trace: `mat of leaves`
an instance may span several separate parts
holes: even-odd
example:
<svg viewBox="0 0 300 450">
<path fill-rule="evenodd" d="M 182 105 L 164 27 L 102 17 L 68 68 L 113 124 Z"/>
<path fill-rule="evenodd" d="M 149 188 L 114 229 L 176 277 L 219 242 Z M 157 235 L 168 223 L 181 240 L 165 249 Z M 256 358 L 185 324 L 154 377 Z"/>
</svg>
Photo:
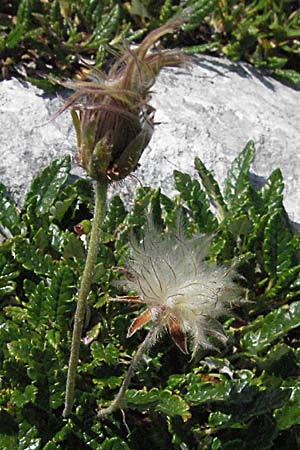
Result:
<svg viewBox="0 0 300 450">
<path fill-rule="evenodd" d="M 172 199 L 149 187 L 138 188 L 133 208 L 128 212 L 119 197 L 113 197 L 106 216 L 81 347 L 74 412 L 70 419 L 62 419 L 65 384 L 78 282 L 83 269 L 92 205 L 91 182 L 81 179 L 71 182 L 69 176 L 70 162 L 67 157 L 53 162 L 33 182 L 20 211 L 7 194 L 4 186 L 0 185 L 0 229 L 2 237 L 0 252 L 0 285 L 1 299 L 0 328 L 0 446 L 2 450 L 144 449 L 249 449 L 296 448 L 299 439 L 300 363 L 299 337 L 300 329 L 300 232 L 293 231 L 282 203 L 284 186 L 280 170 L 275 170 L 258 191 L 250 185 L 248 174 L 255 153 L 254 144 L 250 142 L 232 163 L 222 190 L 200 159 L 195 160 L 197 178 L 175 170 L 174 177 L 178 195 Z M 130 339 L 126 339 L 127 328 L 138 311 L 137 307 L 107 302 L 108 297 L 120 294 L 114 282 L 117 276 L 110 268 L 124 263 L 130 233 L 142 234 L 146 214 L 162 229 L 174 229 L 179 209 L 183 217 L 187 233 L 215 233 L 209 253 L 210 262 L 236 265 L 247 300 L 236 312 L 235 318 L 224 320 L 224 326 L 229 337 L 227 345 L 216 350 L 200 350 L 193 361 L 178 351 L 167 336 L 154 346 L 138 368 L 127 394 L 124 416 L 119 411 L 101 422 L 96 419 L 97 409 L 110 401 L 118 390 L 131 359 L 146 331 L 141 331 Z M 85 234 L 79 236 L 73 229 L 78 223 Z"/>
<path fill-rule="evenodd" d="M 190 8 L 186 18 L 186 23 L 177 36 L 168 37 L 165 43 L 170 47 L 179 46 L 189 53 L 202 53 L 223 54 L 235 61 L 242 60 L 264 69 L 269 73 L 294 86 L 300 86 L 300 10 L 298 1 L 251 0 L 246 2 L 241 0 L 182 0 L 134 0 L 130 1 L 108 0 L 70 0 L 66 1 L 58 0 L 2 0 L 0 8 L 0 78 L 18 75 L 46 90 L 54 90 L 52 80 L 57 77 L 65 79 L 79 72 L 82 61 L 102 67 L 103 63 L 107 64 L 107 56 L 119 52 L 124 42 L 137 44 L 147 32 L 163 24 L 176 14 L 181 13 L 186 7 Z"/>
</svg>

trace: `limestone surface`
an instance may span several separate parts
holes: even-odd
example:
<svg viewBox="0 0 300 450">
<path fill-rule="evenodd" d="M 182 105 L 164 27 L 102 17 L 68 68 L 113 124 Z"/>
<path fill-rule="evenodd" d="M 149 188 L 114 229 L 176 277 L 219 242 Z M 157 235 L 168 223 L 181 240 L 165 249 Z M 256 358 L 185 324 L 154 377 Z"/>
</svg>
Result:
<svg viewBox="0 0 300 450">
<path fill-rule="evenodd" d="M 194 58 L 192 66 L 188 70 L 170 69 L 163 71 L 154 87 L 152 104 L 156 109 L 155 121 L 159 123 L 149 146 L 143 154 L 140 167 L 131 178 L 121 185 L 112 186 L 111 191 L 121 192 L 126 202 L 131 203 L 136 186 L 141 183 L 155 187 L 161 186 L 163 192 L 169 195 L 176 194 L 172 175 L 175 169 L 194 174 L 194 157 L 199 156 L 209 169 L 213 171 L 221 186 L 231 162 L 251 138 L 256 144 L 257 154 L 251 169 L 255 179 L 259 184 L 278 166 L 282 171 L 285 183 L 285 205 L 292 221 L 300 222 L 300 93 L 267 76 L 245 64 L 233 63 L 221 58 L 202 56 Z M 45 95 L 37 88 L 14 79 L 0 83 L 0 140 L 1 146 L 0 179 L 8 188 L 12 196 L 20 203 L 34 174 L 54 159 L 67 153 L 76 155 L 76 141 L 69 114 L 65 113 L 54 121 L 49 121 L 59 106 L 59 100 Z M 74 172 L 82 174 L 74 162 Z"/>
</svg>

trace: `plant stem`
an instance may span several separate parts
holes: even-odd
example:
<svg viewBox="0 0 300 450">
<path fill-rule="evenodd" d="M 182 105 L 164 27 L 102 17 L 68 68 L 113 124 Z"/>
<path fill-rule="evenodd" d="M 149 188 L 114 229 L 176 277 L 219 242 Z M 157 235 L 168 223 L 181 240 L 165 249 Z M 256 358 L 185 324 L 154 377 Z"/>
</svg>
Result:
<svg viewBox="0 0 300 450">
<path fill-rule="evenodd" d="M 133 376 L 136 368 L 142 357 L 145 353 L 150 345 L 157 328 L 158 327 L 154 324 L 146 336 L 143 342 L 141 343 L 136 352 L 129 367 L 128 371 L 118 393 L 114 400 L 110 404 L 108 407 L 101 409 L 98 413 L 98 418 L 103 418 L 121 408 L 122 400 Z"/>
<path fill-rule="evenodd" d="M 82 276 L 74 320 L 74 324 L 71 347 L 71 352 L 69 362 L 66 387 L 65 402 L 65 407 L 63 413 L 63 417 L 68 417 L 70 414 L 73 406 L 75 386 L 75 381 L 79 356 L 79 351 L 83 325 L 86 309 L 87 298 L 90 291 L 94 269 L 97 257 L 102 224 L 105 216 L 107 192 L 107 185 L 96 181 L 95 186 L 95 208 L 87 256 L 84 269 Z"/>
</svg>

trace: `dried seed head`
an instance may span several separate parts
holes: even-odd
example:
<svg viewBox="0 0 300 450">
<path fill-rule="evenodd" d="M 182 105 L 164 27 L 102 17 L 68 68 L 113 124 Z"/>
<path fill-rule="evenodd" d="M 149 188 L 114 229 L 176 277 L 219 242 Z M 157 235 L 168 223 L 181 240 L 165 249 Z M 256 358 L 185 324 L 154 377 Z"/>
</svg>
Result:
<svg viewBox="0 0 300 450">
<path fill-rule="evenodd" d="M 150 89 L 153 85 L 158 74 L 163 67 L 170 66 L 174 67 L 185 65 L 188 57 L 175 50 L 149 51 L 158 40 L 166 34 L 174 32 L 182 23 L 182 19 L 176 19 L 151 32 L 136 49 L 125 49 L 123 54 L 112 67 L 107 75 L 96 69 L 89 74 L 90 81 L 68 82 L 63 85 L 75 91 L 62 108 L 60 113 L 70 107 L 77 136 L 79 162 L 91 177 L 102 182 L 108 182 L 121 180 L 136 169 L 139 160 L 152 136 L 154 125 L 154 109 L 149 105 L 150 95 Z"/>
<path fill-rule="evenodd" d="M 222 341 L 226 341 L 226 337 L 218 318 L 228 312 L 229 308 L 237 303 L 241 297 L 241 290 L 232 279 L 236 276 L 234 271 L 221 266 L 211 265 L 204 261 L 211 238 L 204 235 L 197 235 L 190 239 L 184 238 L 177 238 L 166 236 L 162 237 L 155 229 L 150 227 L 147 232 L 142 243 L 131 242 L 131 255 L 127 269 L 131 275 L 124 283 L 131 290 L 136 291 L 139 295 L 138 299 L 147 306 L 147 310 L 134 320 L 128 331 L 129 337 L 150 320 L 157 324 L 157 336 L 163 330 L 167 329 L 176 344 L 184 353 L 188 353 L 186 338 L 188 334 L 192 339 L 193 356 L 199 346 L 210 347 L 209 336 L 213 336 Z"/>
</svg>

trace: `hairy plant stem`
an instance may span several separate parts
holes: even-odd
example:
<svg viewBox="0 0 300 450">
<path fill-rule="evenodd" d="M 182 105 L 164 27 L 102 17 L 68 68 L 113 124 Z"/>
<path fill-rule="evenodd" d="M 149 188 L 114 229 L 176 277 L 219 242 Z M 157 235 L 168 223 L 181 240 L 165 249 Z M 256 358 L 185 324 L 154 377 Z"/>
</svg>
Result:
<svg viewBox="0 0 300 450">
<path fill-rule="evenodd" d="M 97 256 L 101 231 L 101 227 L 105 216 L 107 192 L 107 185 L 99 182 L 95 182 L 95 205 L 94 214 L 87 256 L 83 273 L 82 275 L 76 310 L 74 320 L 74 324 L 71 347 L 71 352 L 69 362 L 66 387 L 65 402 L 65 407 L 63 413 L 63 417 L 68 417 L 72 410 L 74 398 L 75 382 L 76 375 L 79 356 L 79 351 L 83 325 L 86 309 L 87 300 L 90 289 Z"/>
<path fill-rule="evenodd" d="M 100 409 L 98 413 L 98 418 L 101 419 L 110 414 L 121 408 L 123 398 L 133 376 L 136 368 L 142 357 L 150 346 L 151 345 L 151 341 L 154 335 L 157 328 L 157 324 L 154 324 L 146 336 L 144 340 L 140 345 L 137 350 L 132 360 L 126 375 L 118 393 L 114 400 L 112 401 L 108 407 Z"/>
</svg>

